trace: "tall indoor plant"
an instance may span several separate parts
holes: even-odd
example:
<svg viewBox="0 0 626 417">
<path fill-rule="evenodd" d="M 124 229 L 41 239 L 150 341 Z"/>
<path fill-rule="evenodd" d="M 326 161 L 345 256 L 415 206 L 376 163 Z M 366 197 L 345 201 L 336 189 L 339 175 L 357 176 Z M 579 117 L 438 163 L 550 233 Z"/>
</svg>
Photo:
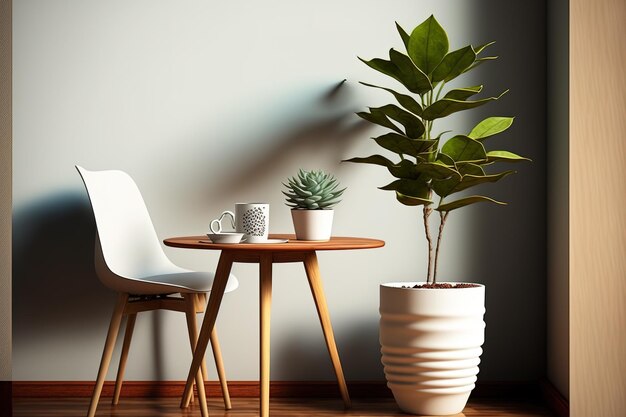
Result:
<svg viewBox="0 0 626 417">
<path fill-rule="evenodd" d="M 384 166 L 397 179 L 380 189 L 394 191 L 398 202 L 408 206 L 421 206 L 426 239 L 428 244 L 426 283 L 391 283 L 381 285 L 381 342 L 386 378 L 402 410 L 418 414 L 441 415 L 461 412 L 474 386 L 484 335 L 484 285 L 470 283 L 437 283 L 437 269 L 443 231 L 451 211 L 476 203 L 507 204 L 483 195 L 466 195 L 456 198 L 456 194 L 482 184 L 497 182 L 515 171 L 487 172 L 497 163 L 529 160 L 506 150 L 487 150 L 488 139 L 508 129 L 513 123 L 513 117 L 489 117 L 481 121 L 466 134 L 449 135 L 447 140 L 442 139 L 445 132 L 435 130 L 435 124 L 453 113 L 469 110 L 499 99 L 509 90 L 495 96 L 478 99 L 470 99 L 482 91 L 482 85 L 459 88 L 447 88 L 448 83 L 496 56 L 481 56 L 493 42 L 477 46 L 469 45 L 450 52 L 447 34 L 434 17 L 430 16 L 409 34 L 396 24 L 407 54 L 391 49 L 388 60 L 378 58 L 362 61 L 371 68 L 393 78 L 408 90 L 408 94 L 368 83 L 362 85 L 387 91 L 394 96 L 397 102 L 358 113 L 361 118 L 390 130 L 386 133 L 373 139 L 380 147 L 398 156 L 400 161 L 395 162 L 380 154 L 349 159 L 348 161 Z M 440 220 L 435 237 L 431 231 L 430 218 L 433 211 L 438 211 Z"/>
</svg>

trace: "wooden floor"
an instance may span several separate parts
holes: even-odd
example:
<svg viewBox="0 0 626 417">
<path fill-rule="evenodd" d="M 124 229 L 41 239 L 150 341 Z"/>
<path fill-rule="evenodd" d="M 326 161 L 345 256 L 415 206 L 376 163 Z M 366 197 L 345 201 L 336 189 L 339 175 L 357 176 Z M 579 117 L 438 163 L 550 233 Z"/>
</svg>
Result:
<svg viewBox="0 0 626 417">
<path fill-rule="evenodd" d="M 271 417 L 337 416 L 373 416 L 382 417 L 407 415 L 400 412 L 393 399 L 355 399 L 351 410 L 344 410 L 340 399 L 311 399 L 278 398 L 270 400 Z M 201 416 L 197 402 L 185 410 L 179 409 L 179 399 L 173 398 L 152 399 L 140 398 L 122 398 L 118 406 L 111 406 L 109 398 L 103 398 L 98 407 L 97 416 L 117 417 L 160 417 Z M 58 399 L 15 398 L 13 417 L 81 417 L 86 414 L 89 400 L 85 398 L 67 399 Z M 478 398 L 470 401 L 463 414 L 459 414 L 454 417 L 554 417 L 545 406 L 537 404 Z M 259 402 L 257 398 L 233 398 L 233 410 L 225 411 L 221 399 L 209 399 L 209 412 L 212 417 L 250 417 L 259 415 Z"/>
</svg>

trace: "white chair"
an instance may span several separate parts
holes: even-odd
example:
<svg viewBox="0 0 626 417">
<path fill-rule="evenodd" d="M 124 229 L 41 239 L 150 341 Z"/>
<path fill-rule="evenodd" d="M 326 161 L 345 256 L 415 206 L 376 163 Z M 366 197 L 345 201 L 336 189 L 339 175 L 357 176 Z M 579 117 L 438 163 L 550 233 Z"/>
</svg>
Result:
<svg viewBox="0 0 626 417">
<path fill-rule="evenodd" d="M 206 293 L 211 290 L 214 274 L 207 272 L 194 272 L 174 265 L 164 253 L 139 190 L 130 176 L 124 172 L 113 170 L 92 172 L 76 165 L 86 187 L 95 218 L 97 228 L 95 262 L 97 275 L 104 285 L 118 292 L 118 299 L 111 320 L 94 390 L 87 417 L 94 417 L 123 315 L 128 316 L 112 404 L 118 403 L 129 349 L 137 313 L 150 310 L 163 309 L 184 312 L 186 316 L 192 353 L 195 348 L 197 337 L 196 313 L 203 312 L 206 305 Z M 231 408 L 227 384 L 217 335 L 215 331 L 211 334 L 211 342 L 226 409 Z M 202 416 L 208 416 L 203 382 L 207 377 L 205 364 L 196 377 L 196 383 Z M 237 279 L 231 275 L 225 292 L 235 290 L 238 285 Z"/>
</svg>

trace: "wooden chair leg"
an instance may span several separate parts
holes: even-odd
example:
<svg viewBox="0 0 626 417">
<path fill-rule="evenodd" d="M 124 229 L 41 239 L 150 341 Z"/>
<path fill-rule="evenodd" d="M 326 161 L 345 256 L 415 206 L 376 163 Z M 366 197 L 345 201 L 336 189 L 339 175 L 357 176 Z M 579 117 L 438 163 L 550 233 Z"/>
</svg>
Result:
<svg viewBox="0 0 626 417">
<path fill-rule="evenodd" d="M 126 326 L 124 339 L 117 374 L 114 394 L 112 402 L 113 405 L 117 405 L 119 403 L 119 399 L 124 377 L 125 369 L 134 328 L 137 314 L 133 313 L 128 315 Z"/>
<path fill-rule="evenodd" d="M 112 316 L 108 331 L 96 382 L 92 396 L 87 416 L 92 417 L 95 415 L 96 410 L 103 385 L 113 352 L 124 310 L 128 300 L 128 294 L 124 293 L 119 293 L 116 305 L 114 310 Z"/>
<path fill-rule="evenodd" d="M 210 341 L 217 370 L 222 392 L 225 407 L 226 411 L 232 409 L 228 386 L 222 357 L 221 350 L 215 325 L 213 329 L 210 336 Z"/>
<path fill-rule="evenodd" d="M 202 293 L 198 294 L 195 294 L 196 308 L 196 313 L 201 313 L 206 311 L 207 301 L 208 303 L 208 298 L 206 294 Z M 209 379 L 208 374 L 206 360 L 203 356 L 202 364 L 201 362 L 201 367 L 203 378 L 206 382 Z"/>
<path fill-rule="evenodd" d="M 198 337 L 198 332 L 196 318 L 196 307 L 195 294 L 183 294 L 186 301 L 186 316 L 188 328 L 192 356 L 195 351 Z M 201 369 L 198 369 L 195 379 L 197 388 L 202 417 L 209 417 L 204 382 Z"/>
<path fill-rule="evenodd" d="M 206 382 L 208 379 L 208 372 L 207 368 L 206 361 L 204 358 L 201 365 L 201 370 L 203 377 L 203 378 Z"/>
</svg>

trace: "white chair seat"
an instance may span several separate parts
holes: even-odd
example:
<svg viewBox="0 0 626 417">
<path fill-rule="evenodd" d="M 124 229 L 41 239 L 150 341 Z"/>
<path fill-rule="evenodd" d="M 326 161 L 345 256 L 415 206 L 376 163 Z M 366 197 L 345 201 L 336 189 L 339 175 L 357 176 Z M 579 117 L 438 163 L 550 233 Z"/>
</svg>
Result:
<svg viewBox="0 0 626 417">
<path fill-rule="evenodd" d="M 171 294 L 180 293 L 206 293 L 210 292 L 214 277 L 214 273 L 210 272 L 204 272 L 188 271 L 181 268 L 180 272 L 165 273 L 138 278 L 128 278 L 118 277 L 105 284 L 117 291 L 137 295 Z M 226 292 L 235 290 L 238 286 L 238 281 L 234 275 L 230 275 L 228 285 L 227 283 Z M 101 272 L 101 279 L 106 282 L 107 280 Z"/>
<path fill-rule="evenodd" d="M 187 272 L 172 273 L 149 277 L 144 277 L 143 280 L 148 285 L 156 287 L 165 287 L 180 291 L 187 292 L 194 292 L 203 293 L 210 292 L 212 283 L 214 279 L 214 273 L 210 272 L 205 272 L 185 271 Z M 231 274 L 226 288 L 226 292 L 230 292 L 238 287 L 237 279 Z M 143 293 L 145 294 L 145 289 Z"/>
</svg>

